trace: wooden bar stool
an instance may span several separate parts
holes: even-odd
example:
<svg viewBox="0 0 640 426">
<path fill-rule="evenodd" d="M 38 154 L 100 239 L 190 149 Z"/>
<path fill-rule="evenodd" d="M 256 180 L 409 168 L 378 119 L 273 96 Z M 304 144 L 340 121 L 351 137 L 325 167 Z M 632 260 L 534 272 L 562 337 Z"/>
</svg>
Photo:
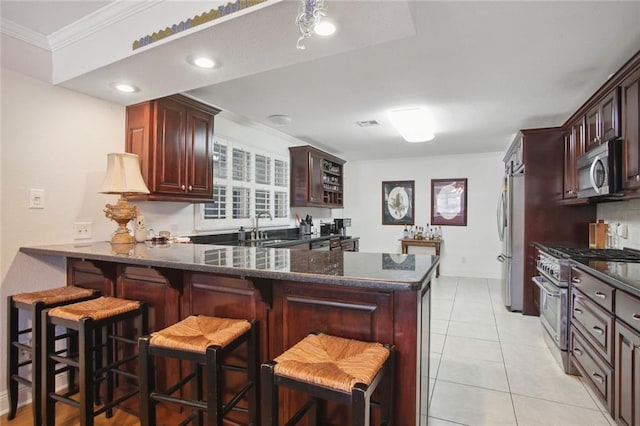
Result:
<svg viewBox="0 0 640 426">
<path fill-rule="evenodd" d="M 370 424 L 370 409 L 372 405 L 380 405 L 382 424 L 391 425 L 393 417 L 394 346 L 360 341 L 323 334 L 310 334 L 272 361 L 261 365 L 261 408 L 263 425 L 278 425 L 278 387 L 283 386 L 305 393 L 310 397 L 308 402 L 293 415 L 285 424 L 294 425 L 310 412 L 309 424 L 316 425 L 326 424 L 322 413 L 323 400 L 332 400 L 352 407 L 352 425 L 364 426 Z M 371 402 L 371 395 L 382 382 L 382 400 L 379 404 Z"/>
<path fill-rule="evenodd" d="M 18 383 L 31 387 L 34 425 L 41 425 L 41 379 L 41 352 L 39 346 L 41 339 L 41 314 L 44 309 L 65 305 L 98 297 L 99 293 L 92 290 L 71 286 L 57 288 L 27 293 L 16 294 L 8 297 L 7 308 L 8 343 L 7 348 L 7 385 L 9 405 L 8 419 L 12 420 L 16 416 L 18 400 Z M 19 322 L 20 310 L 30 314 L 31 326 L 20 330 Z M 20 368 L 31 366 L 31 376 L 27 377 L 20 374 Z M 21 352 L 30 354 L 29 358 L 22 361 L 19 360 Z M 56 336 L 57 340 L 71 337 L 67 334 Z M 72 372 L 68 379 L 69 385 L 75 380 Z M 22 337 L 30 334 L 28 339 Z M 73 345 L 68 342 L 68 347 Z"/>
<path fill-rule="evenodd" d="M 61 402 L 80 409 L 80 425 L 91 426 L 94 422 L 94 417 L 105 412 L 108 419 L 112 416 L 112 408 L 138 393 L 138 386 L 134 386 L 114 400 L 114 388 L 120 376 L 137 381 L 138 376 L 133 370 L 137 357 L 137 337 L 148 333 L 148 310 L 146 304 L 140 302 L 110 297 L 100 297 L 95 299 L 44 310 L 42 320 L 43 391 L 42 399 L 43 407 L 43 425 L 55 425 L 55 402 Z M 78 370 L 79 378 L 78 390 L 79 400 L 69 398 L 75 391 L 62 395 L 55 392 L 55 367 L 58 362 Z M 54 336 L 56 326 L 61 326 L 78 332 L 78 353 L 65 356 L 56 353 Z M 93 404 L 100 403 L 99 384 L 106 380 L 105 403 L 96 410 Z"/>
<path fill-rule="evenodd" d="M 257 329 L 255 321 L 200 316 L 192 316 L 164 329 L 139 339 L 141 402 L 141 426 L 152 426 L 156 425 L 156 406 L 158 402 L 177 404 L 192 409 L 191 413 L 181 424 L 193 423 L 199 425 L 203 425 L 203 413 L 207 413 L 208 425 L 222 426 L 224 417 L 232 410 L 247 412 L 250 425 L 258 425 L 257 402 L 257 377 L 258 373 L 257 356 Z M 191 362 L 191 372 L 166 390 L 157 390 L 155 383 L 154 356 L 169 357 Z M 225 386 L 223 370 L 247 372 L 247 380 L 239 392 L 225 403 L 223 399 Z M 243 343 L 247 343 L 247 367 L 225 364 L 225 358 Z M 181 398 L 172 395 L 189 383 L 191 384 L 191 399 Z M 238 403 L 247 395 L 247 408 L 239 408 Z M 206 376 L 206 393 L 203 384 Z"/>
</svg>

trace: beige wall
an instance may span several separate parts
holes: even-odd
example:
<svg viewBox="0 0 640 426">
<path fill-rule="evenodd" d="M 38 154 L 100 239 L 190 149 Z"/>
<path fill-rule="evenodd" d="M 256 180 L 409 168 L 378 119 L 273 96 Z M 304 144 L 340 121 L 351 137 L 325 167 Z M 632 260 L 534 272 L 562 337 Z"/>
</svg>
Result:
<svg viewBox="0 0 640 426">
<path fill-rule="evenodd" d="M 6 318 L 6 297 L 10 294 L 56 286 L 65 285 L 65 265 L 63 260 L 56 258 L 29 259 L 18 252 L 20 246 L 67 242 L 71 242 L 73 221 L 92 220 L 94 238 L 105 240 L 113 230 L 113 225 L 107 220 L 98 220 L 105 203 L 113 201 L 114 196 L 98 194 L 97 190 L 106 166 L 106 152 L 122 151 L 124 130 L 124 107 L 44 83 L 4 69 L 1 76 L 2 98 L 2 123 L 0 225 L 1 268 L 0 307 L 0 318 Z M 45 189 L 45 209 L 28 209 L 29 188 Z M 6 409 L 6 364 L 3 356 L 0 365 L 0 411 Z M 6 354 L 5 338 L 0 340 L 0 353 Z"/>
</svg>

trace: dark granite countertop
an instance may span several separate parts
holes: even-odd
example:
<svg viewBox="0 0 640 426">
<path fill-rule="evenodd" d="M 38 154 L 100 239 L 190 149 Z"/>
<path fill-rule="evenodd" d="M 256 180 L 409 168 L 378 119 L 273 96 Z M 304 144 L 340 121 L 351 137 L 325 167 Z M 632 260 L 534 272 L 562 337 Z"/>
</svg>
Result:
<svg viewBox="0 0 640 426">
<path fill-rule="evenodd" d="M 580 269 L 597 277 L 611 285 L 617 288 L 640 297 L 640 263 L 634 262 L 606 261 L 602 260 L 584 259 L 570 258 L 572 264 Z M 548 251 L 548 249 L 552 249 L 557 245 L 547 245 L 540 243 L 534 243 L 534 245 L 544 251 Z"/>
<path fill-rule="evenodd" d="M 19 251 L 29 255 L 46 255 L 104 261 L 136 265 L 195 271 L 244 277 L 299 281 L 391 290 L 405 290 L 416 291 L 423 287 L 439 262 L 438 256 L 334 251 L 307 251 L 276 248 L 195 244 L 173 244 L 155 245 L 147 243 L 140 243 L 128 246 L 113 246 L 107 242 L 23 247 Z M 118 247 L 118 254 L 113 248 Z"/>
</svg>

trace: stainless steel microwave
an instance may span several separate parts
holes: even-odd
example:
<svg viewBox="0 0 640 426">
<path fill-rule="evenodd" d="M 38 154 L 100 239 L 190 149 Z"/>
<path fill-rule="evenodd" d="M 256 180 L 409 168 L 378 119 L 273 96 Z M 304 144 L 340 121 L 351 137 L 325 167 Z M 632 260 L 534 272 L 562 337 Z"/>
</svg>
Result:
<svg viewBox="0 0 640 426">
<path fill-rule="evenodd" d="M 578 158 L 577 163 L 578 193 L 578 197 L 581 198 L 617 195 L 621 191 L 622 171 L 622 163 L 621 140 L 611 140 L 593 148 Z"/>
</svg>

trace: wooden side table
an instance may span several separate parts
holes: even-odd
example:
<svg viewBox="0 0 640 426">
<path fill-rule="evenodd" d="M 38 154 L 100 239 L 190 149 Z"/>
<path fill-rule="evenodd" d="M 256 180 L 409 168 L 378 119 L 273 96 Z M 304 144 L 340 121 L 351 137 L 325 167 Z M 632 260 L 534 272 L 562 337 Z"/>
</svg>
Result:
<svg viewBox="0 0 640 426">
<path fill-rule="evenodd" d="M 408 254 L 408 247 L 410 246 L 435 247 L 435 254 L 440 257 L 440 247 L 444 240 L 437 238 L 439 239 L 424 239 L 420 240 L 410 239 L 401 239 L 401 249 L 403 254 Z M 436 268 L 436 277 L 439 277 L 439 268 L 440 264 L 438 264 Z"/>
</svg>

